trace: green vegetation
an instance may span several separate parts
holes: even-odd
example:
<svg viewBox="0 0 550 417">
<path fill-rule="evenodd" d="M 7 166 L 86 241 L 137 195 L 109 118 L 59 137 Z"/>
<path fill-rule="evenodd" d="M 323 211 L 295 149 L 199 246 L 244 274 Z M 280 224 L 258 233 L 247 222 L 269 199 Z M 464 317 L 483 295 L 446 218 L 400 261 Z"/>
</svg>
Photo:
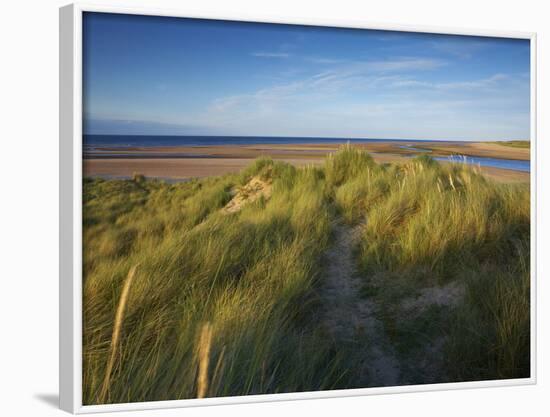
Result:
<svg viewBox="0 0 550 417">
<path fill-rule="evenodd" d="M 364 286 L 363 296 L 372 298 L 381 306 L 380 315 L 400 356 L 414 358 L 425 347 L 424 339 L 439 337 L 445 341 L 445 372 L 452 381 L 529 376 L 529 186 L 492 183 L 468 166 L 441 165 L 424 155 L 405 165 L 377 165 L 368 154 L 347 146 L 328 158 L 323 168 L 297 167 L 261 158 L 239 174 L 171 184 L 135 176 L 133 180 L 84 179 L 83 399 L 85 404 L 126 402 L 316 390 L 353 387 L 354 370 L 345 362 L 339 342 L 328 336 L 319 319 L 323 306 L 317 290 L 323 283 L 323 254 L 331 245 L 331 223 L 342 216 L 348 224 L 365 224 L 356 256 Z M 452 306 L 432 306 L 416 315 L 403 314 L 405 301 L 423 289 L 458 282 L 465 294 Z M 222 210 L 237 190 L 255 177 L 272 184 L 271 197 L 258 199 L 230 215 Z"/>
<path fill-rule="evenodd" d="M 529 256 L 530 210 L 529 186 L 525 184 L 495 184 L 467 166 L 441 166 L 428 156 L 422 155 L 403 167 L 382 168 L 370 163 L 364 163 L 362 178 L 351 179 L 335 192 L 347 219 L 364 219 L 365 225 L 359 256 L 364 277 L 370 277 L 364 293 L 374 297 L 382 307 L 383 318 L 390 335 L 401 350 L 416 357 L 419 353 L 414 345 L 427 338 L 432 342 L 437 335 L 447 335 L 447 373 L 450 381 L 526 377 L 529 373 Z M 433 319 L 418 332 L 418 324 L 423 319 L 403 309 L 403 302 L 423 288 L 445 285 L 452 282 L 464 288 L 465 296 L 456 309 L 432 310 Z"/>
<path fill-rule="evenodd" d="M 513 140 L 509 141 L 497 141 L 498 144 L 505 146 L 520 148 L 530 148 L 530 141 L 526 140 Z"/>
</svg>

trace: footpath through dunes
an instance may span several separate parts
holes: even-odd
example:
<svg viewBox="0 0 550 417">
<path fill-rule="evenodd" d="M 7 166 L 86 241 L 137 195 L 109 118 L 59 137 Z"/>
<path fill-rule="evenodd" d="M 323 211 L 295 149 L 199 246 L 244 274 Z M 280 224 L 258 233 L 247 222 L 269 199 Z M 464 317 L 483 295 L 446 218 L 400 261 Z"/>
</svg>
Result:
<svg viewBox="0 0 550 417">
<path fill-rule="evenodd" d="M 354 387 L 375 387 L 447 382 L 448 378 L 444 362 L 444 348 L 447 338 L 443 331 L 446 314 L 460 302 L 464 295 L 464 287 L 455 281 L 441 286 L 412 289 L 390 303 L 368 292 L 376 287 L 378 291 L 393 291 L 391 277 L 380 273 L 362 277 L 357 267 L 355 252 L 360 242 L 363 223 L 351 227 L 339 219 L 333 226 L 333 243 L 325 254 L 325 278 L 320 290 L 323 309 L 322 325 L 342 353 L 345 367 L 349 370 L 350 380 Z M 432 321 L 426 329 L 426 320 Z"/>
<path fill-rule="evenodd" d="M 370 299 L 361 297 L 361 291 L 362 283 L 357 270 L 353 252 L 360 237 L 362 224 L 352 227 L 339 221 L 334 224 L 333 231 L 333 244 L 326 253 L 326 264 L 325 281 L 321 289 L 321 296 L 324 307 L 323 325 L 327 331 L 345 354 L 345 362 L 353 373 L 352 383 L 357 387 L 400 385 L 400 365 L 391 343 L 387 336 L 383 323 L 376 317 L 378 313 L 376 304 Z"/>
</svg>

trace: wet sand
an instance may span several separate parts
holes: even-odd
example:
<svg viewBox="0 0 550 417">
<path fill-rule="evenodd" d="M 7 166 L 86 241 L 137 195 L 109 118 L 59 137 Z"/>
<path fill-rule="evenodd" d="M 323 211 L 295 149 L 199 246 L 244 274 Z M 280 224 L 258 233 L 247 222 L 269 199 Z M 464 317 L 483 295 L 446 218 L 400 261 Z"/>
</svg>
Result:
<svg viewBox="0 0 550 417">
<path fill-rule="evenodd" d="M 188 179 L 198 177 L 214 176 L 238 172 L 250 164 L 253 159 L 249 158 L 167 158 L 159 159 L 149 158 L 145 159 L 135 158 L 129 159 L 118 158 L 114 159 L 88 159 L 84 161 L 84 176 L 114 177 L 128 178 L 133 176 L 134 172 L 150 177 L 180 179 Z M 322 163 L 321 159 L 316 160 L 306 159 L 286 159 L 284 160 L 297 166 L 302 166 L 313 163 L 318 164 Z"/>
<path fill-rule="evenodd" d="M 108 178 L 128 178 L 137 173 L 150 177 L 178 180 L 235 173 L 247 166 L 257 157 L 266 156 L 298 166 L 312 164 L 321 165 L 327 153 L 335 152 L 341 144 L 277 144 L 271 145 L 187 146 L 183 147 L 125 148 L 102 148 L 86 153 L 83 166 L 85 176 L 96 176 Z M 457 153 L 497 158 L 524 159 L 530 149 L 513 148 L 491 143 L 468 143 L 464 144 L 424 142 L 420 143 L 402 142 L 367 143 L 356 145 L 369 151 L 378 163 L 402 163 L 410 160 L 408 156 L 422 154 L 402 147 L 412 146 L 415 148 L 430 149 L 429 155 L 448 155 Z M 497 168 L 481 167 L 481 171 L 490 178 L 502 182 L 528 182 L 530 177 L 529 173 Z"/>
<path fill-rule="evenodd" d="M 132 147 L 122 148 L 102 147 L 90 152 L 86 152 L 85 158 L 90 159 L 125 158 L 208 158 L 255 158 L 261 156 L 269 156 L 275 159 L 283 159 L 288 158 L 301 159 L 312 158 L 317 159 L 324 156 L 328 152 L 335 152 L 343 143 L 333 143 L 331 144 L 274 144 L 240 145 L 188 146 L 160 147 Z M 390 142 L 376 142 L 353 144 L 357 147 L 373 153 L 379 153 L 408 156 L 422 154 L 417 149 L 433 156 L 463 155 L 504 159 L 525 160 L 530 160 L 530 148 L 516 148 L 489 142 L 430 142 L 392 141 Z"/>
</svg>

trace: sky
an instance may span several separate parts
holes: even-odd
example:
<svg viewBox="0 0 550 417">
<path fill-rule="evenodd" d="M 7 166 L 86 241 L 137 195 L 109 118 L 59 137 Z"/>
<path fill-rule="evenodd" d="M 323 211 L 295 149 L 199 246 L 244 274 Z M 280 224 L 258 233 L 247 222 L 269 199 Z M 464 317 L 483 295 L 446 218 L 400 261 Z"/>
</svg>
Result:
<svg viewBox="0 0 550 417">
<path fill-rule="evenodd" d="M 529 139 L 530 119 L 530 49 L 528 40 L 255 23 L 97 13 L 85 13 L 83 27 L 83 96 L 84 130 L 85 134 L 268 136 L 466 140 L 494 140 Z"/>
</svg>

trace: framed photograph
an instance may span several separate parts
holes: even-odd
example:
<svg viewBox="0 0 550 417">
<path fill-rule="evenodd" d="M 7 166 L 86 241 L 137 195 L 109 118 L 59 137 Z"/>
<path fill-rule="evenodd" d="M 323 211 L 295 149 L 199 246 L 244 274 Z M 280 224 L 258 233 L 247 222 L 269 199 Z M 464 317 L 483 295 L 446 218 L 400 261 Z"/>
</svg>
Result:
<svg viewBox="0 0 550 417">
<path fill-rule="evenodd" d="M 78 4 L 60 8 L 60 400 L 62 409 L 76 413 L 159 408 L 529 384 L 535 380 L 535 267 L 536 101 L 535 34 L 371 24 L 367 22 L 311 21 L 291 17 L 206 15 Z"/>
</svg>

